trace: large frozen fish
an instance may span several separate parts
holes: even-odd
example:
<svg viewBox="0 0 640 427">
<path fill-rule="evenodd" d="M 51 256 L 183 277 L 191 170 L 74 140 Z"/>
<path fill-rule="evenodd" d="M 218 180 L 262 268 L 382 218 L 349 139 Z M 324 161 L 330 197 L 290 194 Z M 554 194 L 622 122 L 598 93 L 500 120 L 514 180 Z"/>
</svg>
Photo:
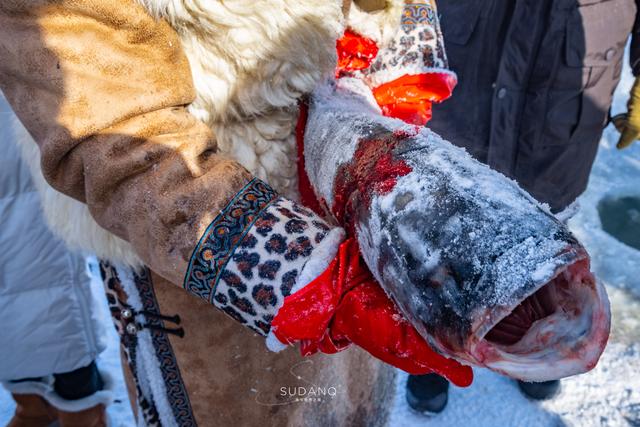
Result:
<svg viewBox="0 0 640 427">
<path fill-rule="evenodd" d="M 476 161 L 463 150 L 454 146 L 427 129 L 410 126 L 401 121 L 381 116 L 360 83 L 350 79 L 342 79 L 318 90 L 311 101 L 305 137 L 305 155 L 306 169 L 318 197 L 343 225 L 356 234 L 365 260 L 380 283 L 431 346 L 442 354 L 468 364 L 486 367 L 514 378 L 531 381 L 543 381 L 586 372 L 595 366 L 607 342 L 610 324 L 609 304 L 604 288 L 590 271 L 588 254 L 562 223 L 534 200 L 513 181 Z"/>
</svg>

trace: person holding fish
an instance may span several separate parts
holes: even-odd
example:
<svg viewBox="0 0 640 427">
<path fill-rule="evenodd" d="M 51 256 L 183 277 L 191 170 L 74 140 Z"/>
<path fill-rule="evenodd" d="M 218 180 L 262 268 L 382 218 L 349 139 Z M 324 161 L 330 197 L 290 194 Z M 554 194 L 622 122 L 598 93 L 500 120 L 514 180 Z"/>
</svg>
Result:
<svg viewBox="0 0 640 427">
<path fill-rule="evenodd" d="M 124 356 L 125 374 L 140 425 L 263 425 L 265 418 L 274 425 L 384 424 L 394 366 L 413 374 L 438 373 L 461 387 L 472 383 L 472 366 L 486 367 L 519 379 L 543 381 L 587 371 L 595 365 L 607 341 L 609 326 L 608 302 L 604 290 L 589 271 L 588 255 L 563 225 L 518 186 L 423 127 L 432 114 L 432 104 L 449 98 L 458 79 L 448 65 L 434 1 L 390 0 L 378 11 L 365 1 L 288 0 L 192 2 L 176 0 L 64 0 L 0 4 L 0 88 L 40 149 L 43 174 L 51 186 L 76 200 L 63 211 L 78 225 L 66 238 L 87 246 L 102 259 L 101 271 Z M 281 392 L 301 382 L 333 386 L 342 397 L 307 406 Z M 293 346 L 310 362 L 304 365 Z"/>
</svg>

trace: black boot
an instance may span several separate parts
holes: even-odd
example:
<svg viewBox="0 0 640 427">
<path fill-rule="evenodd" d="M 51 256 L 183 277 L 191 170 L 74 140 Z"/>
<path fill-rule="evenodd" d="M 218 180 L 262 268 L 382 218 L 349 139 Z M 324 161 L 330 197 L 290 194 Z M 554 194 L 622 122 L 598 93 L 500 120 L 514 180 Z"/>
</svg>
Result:
<svg viewBox="0 0 640 427">
<path fill-rule="evenodd" d="M 518 381 L 518 384 L 521 391 L 528 397 L 535 400 L 545 400 L 553 398 L 560 390 L 560 380 L 551 380 L 553 381 L 539 382 L 530 382 Z"/>
<path fill-rule="evenodd" d="M 413 410 L 421 413 L 434 414 L 442 412 L 446 406 L 448 399 L 449 382 L 444 378 L 436 374 L 429 374 L 425 375 L 410 375 L 407 382 L 406 393 L 406 401 Z"/>
<path fill-rule="evenodd" d="M 54 374 L 55 381 L 54 384 L 54 390 L 63 398 L 67 400 L 77 400 L 93 394 L 103 389 L 103 382 L 94 360 L 89 365 L 67 373 L 58 374 Z"/>
</svg>

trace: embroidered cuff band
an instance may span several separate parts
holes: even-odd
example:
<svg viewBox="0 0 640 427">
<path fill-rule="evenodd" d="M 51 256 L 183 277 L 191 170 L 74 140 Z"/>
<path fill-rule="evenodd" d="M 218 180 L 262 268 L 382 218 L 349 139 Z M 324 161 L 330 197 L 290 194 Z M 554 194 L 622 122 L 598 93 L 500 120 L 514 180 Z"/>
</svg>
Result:
<svg viewBox="0 0 640 427">
<path fill-rule="evenodd" d="M 283 303 L 285 297 L 299 289 L 322 272 L 334 257 L 345 233 L 339 228 L 332 228 L 312 211 L 279 196 L 265 183 L 255 179 L 245 186 L 209 226 L 194 251 L 187 272 L 184 285 L 186 290 L 212 304 L 261 335 L 268 335 L 271 321 Z"/>
</svg>

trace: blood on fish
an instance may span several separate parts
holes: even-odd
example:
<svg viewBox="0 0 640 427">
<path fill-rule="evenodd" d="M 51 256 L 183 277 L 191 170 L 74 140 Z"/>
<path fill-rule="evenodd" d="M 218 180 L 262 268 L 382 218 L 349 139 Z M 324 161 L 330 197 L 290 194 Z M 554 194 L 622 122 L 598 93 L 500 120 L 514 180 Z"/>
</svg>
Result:
<svg viewBox="0 0 640 427">
<path fill-rule="evenodd" d="M 351 199 L 357 192 L 358 198 L 358 205 L 365 208 L 369 207 L 373 196 L 387 194 L 397 185 L 397 178 L 408 174 L 413 170 L 404 160 L 394 159 L 393 150 L 401 140 L 408 138 L 412 136 L 409 132 L 398 132 L 373 139 L 363 139 L 359 141 L 352 161 L 341 165 L 336 174 L 335 183 L 335 195 L 333 207 L 333 212 L 339 222 L 348 226 L 348 232 L 353 232 L 353 225 L 351 219 L 353 215 L 350 206 Z"/>
</svg>

